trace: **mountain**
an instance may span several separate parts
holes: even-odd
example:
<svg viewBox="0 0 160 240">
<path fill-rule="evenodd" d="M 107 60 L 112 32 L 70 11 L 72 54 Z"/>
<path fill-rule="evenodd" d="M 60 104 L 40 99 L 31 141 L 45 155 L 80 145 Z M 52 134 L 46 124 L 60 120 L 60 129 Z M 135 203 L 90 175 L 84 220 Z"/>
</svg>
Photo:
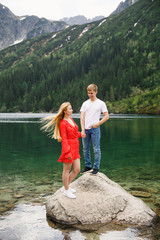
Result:
<svg viewBox="0 0 160 240">
<path fill-rule="evenodd" d="M 36 16 L 23 16 L 19 17 L 14 15 L 7 7 L 1 4 L 0 5 L 0 50 L 12 45 L 22 42 L 23 40 L 32 38 L 45 34 L 45 33 L 56 32 L 65 28 L 69 25 L 79 25 L 87 23 L 89 23 L 100 20 L 106 17 L 102 16 L 97 16 L 91 19 L 87 19 L 84 15 L 80 15 L 73 17 L 68 18 L 64 18 L 59 21 L 51 21 L 44 18 L 39 18 Z M 118 7 L 112 14 L 116 14 L 130 6 L 134 3 L 138 1 L 139 0 L 125 0 L 125 2 L 121 2 Z"/>
<path fill-rule="evenodd" d="M 87 19 L 86 17 L 82 15 L 78 15 L 78 16 L 68 18 L 64 18 L 60 20 L 63 21 L 67 23 L 69 25 L 79 25 L 92 22 L 100 20 L 106 17 L 102 16 L 97 16 L 91 19 Z M 111 15 L 120 13 L 122 11 L 131 6 L 137 2 L 141 0 L 126 0 L 123 2 L 124 1 L 120 2 L 120 3 L 116 9 L 116 10 L 111 13 Z"/>
<path fill-rule="evenodd" d="M 39 18 L 36 16 L 23 16 L 19 17 L 14 15 L 7 7 L 1 4 L 0 5 L 0 50 L 12 45 L 19 43 L 26 39 L 30 39 L 45 34 L 45 33 L 56 32 L 65 28 L 69 25 L 83 24 L 102 19 L 105 16 L 98 16 L 94 18 L 90 19 L 88 19 L 82 15 L 68 18 L 64 18 L 59 21 L 51 21 L 44 18 Z"/>
<path fill-rule="evenodd" d="M 67 28 L 56 33 L 45 34 L 33 39 L 28 39 L 18 44 L 5 49 L 0 52 L 0 112 L 12 112 L 20 111 L 25 112 L 32 111 L 36 112 L 41 111 L 57 111 L 61 103 L 65 101 L 70 101 L 73 106 L 74 112 L 78 112 L 83 101 L 87 99 L 86 89 L 87 85 L 93 82 L 99 86 L 98 98 L 106 101 L 110 111 L 114 112 L 133 113 L 141 113 L 160 114 L 160 43 L 160 25 L 159 10 L 160 4 L 159 0 L 141 0 L 118 14 L 110 16 L 102 20 L 81 25 L 70 26 Z"/>
<path fill-rule="evenodd" d="M 23 41 L 23 40 L 33 38 L 41 35 L 45 33 L 54 32 L 58 31 L 67 27 L 66 23 L 62 21 L 50 21 L 44 18 L 39 18 L 35 16 L 25 16 L 19 17 L 14 15 L 8 8 L 1 4 L 0 5 L 0 50 L 17 43 Z"/>
<path fill-rule="evenodd" d="M 78 16 L 68 18 L 64 18 L 60 20 L 63 21 L 67 23 L 69 25 L 79 25 L 92 22 L 100 20 L 106 17 L 102 16 L 97 16 L 91 19 L 87 19 L 86 17 L 82 15 L 78 15 Z"/>
<path fill-rule="evenodd" d="M 120 2 L 120 3 L 114 12 L 113 11 L 111 15 L 114 14 L 120 13 L 122 11 L 131 6 L 135 3 L 139 1 L 140 0 L 125 0 L 124 2 Z"/>
</svg>

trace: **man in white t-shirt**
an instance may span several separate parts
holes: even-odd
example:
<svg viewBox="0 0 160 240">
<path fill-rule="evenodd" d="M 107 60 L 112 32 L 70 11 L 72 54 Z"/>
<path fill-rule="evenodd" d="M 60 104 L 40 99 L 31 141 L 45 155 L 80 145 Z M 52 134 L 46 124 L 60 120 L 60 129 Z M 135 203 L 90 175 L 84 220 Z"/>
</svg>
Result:
<svg viewBox="0 0 160 240">
<path fill-rule="evenodd" d="M 96 97 L 98 89 L 98 87 L 94 84 L 90 84 L 87 88 L 88 95 L 89 99 L 83 103 L 81 109 L 80 108 L 81 116 L 81 124 L 82 134 L 83 152 L 85 160 L 85 169 L 80 173 L 83 174 L 87 172 L 90 171 L 92 175 L 96 175 L 99 171 L 100 162 L 101 158 L 100 141 L 100 125 L 101 125 L 109 119 L 108 111 L 105 103 Z M 92 141 L 93 148 L 95 159 L 93 169 L 92 171 L 92 166 L 90 152 L 90 142 Z M 104 116 L 100 121 L 100 116 L 102 112 Z"/>
</svg>

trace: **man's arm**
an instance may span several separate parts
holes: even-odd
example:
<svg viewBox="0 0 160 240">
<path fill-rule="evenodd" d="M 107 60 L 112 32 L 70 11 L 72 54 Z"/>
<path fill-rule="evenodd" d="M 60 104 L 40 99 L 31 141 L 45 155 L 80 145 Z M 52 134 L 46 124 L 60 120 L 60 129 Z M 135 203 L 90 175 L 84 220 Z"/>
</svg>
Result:
<svg viewBox="0 0 160 240">
<path fill-rule="evenodd" d="M 103 112 L 104 117 L 96 124 L 92 125 L 93 128 L 96 128 L 101 125 L 109 119 L 109 115 L 108 112 Z"/>
<path fill-rule="evenodd" d="M 82 138 L 86 137 L 85 130 L 85 112 L 81 112 L 80 122 L 81 124 L 81 130 L 82 130 L 81 134 Z"/>
</svg>

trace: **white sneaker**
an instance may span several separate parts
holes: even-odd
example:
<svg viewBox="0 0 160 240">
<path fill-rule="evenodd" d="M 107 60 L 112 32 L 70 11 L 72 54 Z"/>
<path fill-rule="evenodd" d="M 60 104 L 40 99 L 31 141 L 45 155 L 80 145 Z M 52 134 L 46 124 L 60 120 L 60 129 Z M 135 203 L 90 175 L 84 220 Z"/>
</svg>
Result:
<svg viewBox="0 0 160 240">
<path fill-rule="evenodd" d="M 75 199 L 76 197 L 70 190 L 70 189 L 64 191 L 64 196 L 69 197 L 67 198 Z"/>
<path fill-rule="evenodd" d="M 69 190 L 73 193 L 76 193 L 76 190 L 70 187 L 69 186 Z"/>
<path fill-rule="evenodd" d="M 69 188 L 69 189 L 72 193 L 76 193 L 76 190 L 70 187 Z M 61 192 L 64 192 L 65 190 L 64 185 L 61 189 Z"/>
</svg>

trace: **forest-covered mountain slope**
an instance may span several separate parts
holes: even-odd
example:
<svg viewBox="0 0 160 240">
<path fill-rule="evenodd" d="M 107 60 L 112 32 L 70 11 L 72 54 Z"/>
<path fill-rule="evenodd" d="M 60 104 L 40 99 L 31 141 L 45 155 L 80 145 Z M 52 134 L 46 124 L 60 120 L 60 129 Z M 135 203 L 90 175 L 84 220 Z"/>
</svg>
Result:
<svg viewBox="0 0 160 240">
<path fill-rule="evenodd" d="M 160 82 L 160 43 L 160 4 L 159 0 L 141 0 L 117 15 L 113 15 L 103 20 L 78 26 L 72 26 L 57 33 L 50 33 L 31 40 L 27 40 L 22 43 L 8 48 L 0 52 L 0 111 L 56 111 L 61 103 L 65 101 L 71 101 L 74 111 L 78 111 L 83 101 L 87 99 L 86 88 L 89 83 L 96 83 L 99 87 L 98 97 L 105 101 L 109 101 L 109 106 L 111 111 L 119 112 L 114 107 L 114 102 L 129 98 L 149 91 L 148 98 L 148 106 L 155 105 L 155 111 L 150 112 L 153 114 L 158 114 L 159 105 L 153 99 L 154 90 L 159 91 Z M 134 90 L 138 88 L 138 93 Z M 134 109 L 129 112 L 135 112 Z"/>
</svg>

